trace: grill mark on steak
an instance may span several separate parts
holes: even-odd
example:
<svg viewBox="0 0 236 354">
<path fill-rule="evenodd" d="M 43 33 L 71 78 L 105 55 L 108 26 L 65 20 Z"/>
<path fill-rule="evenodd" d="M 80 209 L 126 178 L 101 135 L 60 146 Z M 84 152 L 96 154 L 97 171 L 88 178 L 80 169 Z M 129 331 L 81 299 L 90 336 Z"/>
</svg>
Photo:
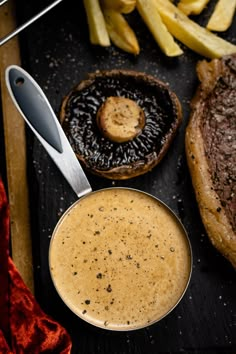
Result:
<svg viewBox="0 0 236 354">
<path fill-rule="evenodd" d="M 235 233 L 236 230 L 236 180 L 236 54 L 235 56 L 225 57 L 222 61 L 222 68 L 220 76 L 216 74 L 213 90 L 209 90 L 207 98 L 204 102 L 201 112 L 201 123 L 200 127 L 204 142 L 204 147 L 210 171 L 215 192 L 219 195 L 220 202 Z M 218 208 L 219 213 L 222 208 Z"/>
</svg>

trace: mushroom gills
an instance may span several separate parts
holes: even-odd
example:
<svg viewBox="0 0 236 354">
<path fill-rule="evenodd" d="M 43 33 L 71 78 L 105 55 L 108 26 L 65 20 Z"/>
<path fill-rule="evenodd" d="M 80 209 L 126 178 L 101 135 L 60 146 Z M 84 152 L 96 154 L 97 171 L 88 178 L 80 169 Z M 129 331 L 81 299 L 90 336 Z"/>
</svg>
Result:
<svg viewBox="0 0 236 354">
<path fill-rule="evenodd" d="M 168 85 L 152 76 L 143 73 L 126 70 L 113 70 L 109 71 L 98 71 L 89 75 L 87 80 L 83 80 L 80 84 L 73 88 L 69 94 L 63 100 L 60 113 L 61 124 L 78 158 L 83 164 L 85 168 L 91 172 L 107 178 L 118 179 L 127 179 L 145 173 L 158 164 L 165 154 L 182 120 L 182 114 L 181 105 L 175 93 L 170 90 Z M 119 114 L 115 115 L 115 107 Z"/>
</svg>

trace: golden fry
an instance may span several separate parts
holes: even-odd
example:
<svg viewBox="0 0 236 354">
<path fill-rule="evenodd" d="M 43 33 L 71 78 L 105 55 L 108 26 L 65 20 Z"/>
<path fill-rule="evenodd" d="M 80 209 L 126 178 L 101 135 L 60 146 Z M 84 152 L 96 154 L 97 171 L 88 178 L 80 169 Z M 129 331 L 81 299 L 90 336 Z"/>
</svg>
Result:
<svg viewBox="0 0 236 354">
<path fill-rule="evenodd" d="M 178 8 L 187 15 L 197 15 L 201 13 L 204 9 L 207 4 L 208 4 L 209 0 L 180 0 L 180 2 L 178 4 Z"/>
<path fill-rule="evenodd" d="M 183 52 L 179 45 L 174 41 L 173 37 L 168 30 L 166 26 L 163 22 L 160 16 L 156 6 L 155 0 L 137 0 L 137 9 L 139 13 L 148 27 L 156 41 L 160 47 L 163 52 L 168 56 L 180 56 Z"/>
<path fill-rule="evenodd" d="M 226 31 L 230 26 L 232 22 L 233 18 L 236 8 L 236 0 L 218 0 L 218 1 L 212 14 L 207 25 L 207 29 L 214 31 Z"/>
<path fill-rule="evenodd" d="M 85 0 L 83 1 L 86 12 L 89 29 L 90 40 L 92 44 L 95 44 L 103 46 L 108 46 L 110 45 L 110 41 L 105 22 L 103 14 L 100 7 L 99 0 Z"/>
<path fill-rule="evenodd" d="M 207 29 L 202 27 L 190 19 L 180 10 L 173 4 L 167 0 L 155 0 L 156 5 L 164 23 L 165 23 L 168 29 L 172 34 L 176 38 L 183 43 L 188 47 L 199 54 L 209 58 L 219 58 L 225 55 L 229 54 L 236 53 L 236 46 L 212 33 Z"/>
<path fill-rule="evenodd" d="M 103 8 L 105 7 L 108 9 L 109 9 L 125 14 L 127 14 L 131 12 L 135 9 L 136 4 L 136 0 L 100 0 L 101 3 Z"/>
<path fill-rule="evenodd" d="M 116 11 L 109 9 L 105 7 L 103 10 L 105 20 L 107 28 L 111 41 L 118 47 L 125 51 L 136 55 L 140 53 L 140 48 L 135 34 L 125 19 L 122 14 L 121 14 Z"/>
</svg>

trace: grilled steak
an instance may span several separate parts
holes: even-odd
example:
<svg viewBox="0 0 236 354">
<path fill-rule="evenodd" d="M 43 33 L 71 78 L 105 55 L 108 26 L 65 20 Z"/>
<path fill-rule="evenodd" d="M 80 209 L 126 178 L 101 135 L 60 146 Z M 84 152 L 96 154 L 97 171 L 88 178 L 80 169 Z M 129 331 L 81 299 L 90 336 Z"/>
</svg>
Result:
<svg viewBox="0 0 236 354">
<path fill-rule="evenodd" d="M 191 111 L 190 120 L 186 130 L 185 145 L 188 164 L 201 216 L 207 233 L 212 243 L 232 264 L 236 269 L 236 220 L 235 216 L 236 204 L 236 86 L 236 54 L 219 59 L 215 59 L 210 62 L 203 60 L 197 64 L 197 72 L 200 82 L 199 86 L 196 93 L 191 102 Z"/>
</svg>

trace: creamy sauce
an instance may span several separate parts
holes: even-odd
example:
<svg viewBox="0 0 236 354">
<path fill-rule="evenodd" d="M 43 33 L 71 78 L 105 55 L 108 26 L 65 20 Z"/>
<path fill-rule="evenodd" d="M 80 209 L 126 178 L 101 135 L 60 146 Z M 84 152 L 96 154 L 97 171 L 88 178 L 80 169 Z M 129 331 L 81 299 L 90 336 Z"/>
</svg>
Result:
<svg viewBox="0 0 236 354">
<path fill-rule="evenodd" d="M 51 242 L 49 256 L 51 274 L 56 288 L 63 300 L 72 311 L 80 317 L 96 326 L 116 330 L 126 330 L 143 327 L 156 321 L 166 314 L 176 305 L 183 294 L 188 283 L 191 271 L 191 253 L 189 243 L 180 224 L 172 214 L 169 209 L 150 196 L 138 191 L 126 189 L 114 188 L 92 193 L 81 199 L 66 213 L 57 226 Z"/>
</svg>

